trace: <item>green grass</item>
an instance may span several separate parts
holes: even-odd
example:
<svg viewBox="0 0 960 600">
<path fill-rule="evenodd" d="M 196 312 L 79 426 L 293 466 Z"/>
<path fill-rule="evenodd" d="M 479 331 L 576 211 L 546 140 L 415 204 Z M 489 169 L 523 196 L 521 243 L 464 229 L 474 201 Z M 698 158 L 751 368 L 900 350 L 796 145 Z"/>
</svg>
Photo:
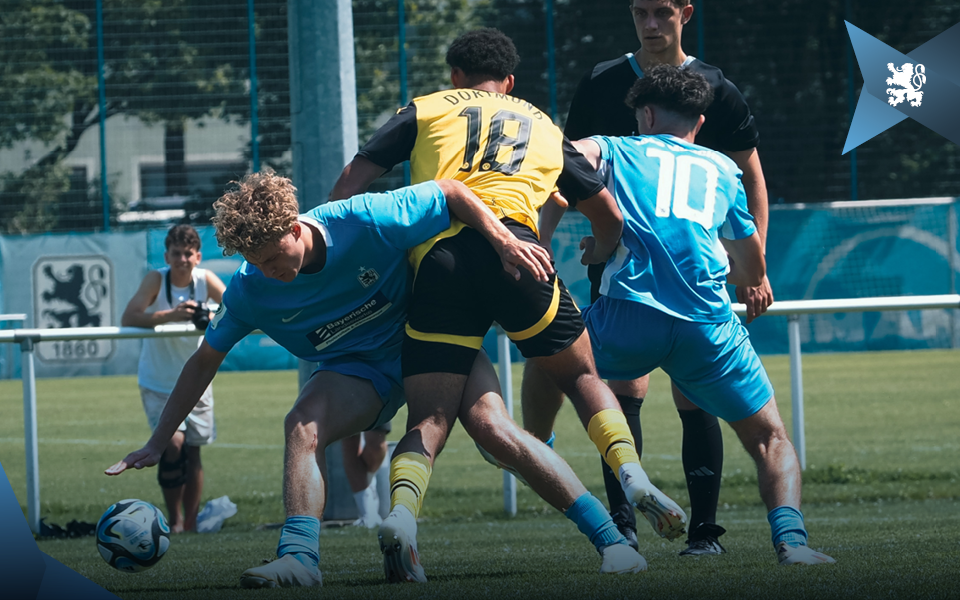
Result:
<svg viewBox="0 0 960 600">
<path fill-rule="evenodd" d="M 813 569 L 778 569 L 775 564 L 753 466 L 728 427 L 724 429 L 726 455 L 718 521 L 730 531 L 722 540 L 730 553 L 717 558 L 679 559 L 679 544 L 666 543 L 641 530 L 641 549 L 651 569 L 637 578 L 599 578 L 599 558 L 575 528 L 525 487 L 518 492 L 519 516 L 507 519 L 502 512 L 501 473 L 485 464 L 461 429 L 457 427 L 434 471 L 420 529 L 420 550 L 431 583 L 427 586 L 382 586 L 381 565 L 373 532 L 327 528 L 320 539 L 326 598 L 493 597 L 556 598 L 762 597 L 813 598 L 854 597 L 958 597 L 957 564 L 960 554 L 960 460 L 960 354 L 948 351 L 815 355 L 803 357 L 808 470 L 804 474 L 804 508 L 812 543 L 838 558 L 838 565 Z M 278 533 L 257 526 L 281 521 L 282 419 L 294 399 L 297 378 L 294 372 L 222 373 L 215 382 L 218 442 L 204 450 L 205 499 L 228 494 L 240 509 L 219 535 L 178 535 L 168 556 L 152 570 L 133 576 L 113 571 L 97 556 L 92 539 L 39 541 L 40 549 L 124 598 L 232 598 L 245 594 L 236 585 L 239 572 L 273 555 Z M 163 506 L 153 470 L 134 472 L 112 479 L 101 470 L 142 444 L 149 434 L 133 377 L 38 380 L 38 406 L 42 516 L 61 525 L 72 519 L 95 521 L 107 506 L 120 498 L 137 497 Z M 688 504 L 680 461 L 680 424 L 668 395 L 668 380 L 658 371 L 644 405 L 644 465 L 655 482 L 682 504 Z M 0 381 L 0 461 L 19 499 L 26 498 L 20 382 Z M 597 453 L 568 405 L 559 415 L 557 448 L 591 491 L 603 498 Z M 780 398 L 781 410 L 790 432 L 789 366 L 785 356 L 763 358 Z M 316 597 L 316 591 L 283 591 L 283 597 Z"/>
</svg>

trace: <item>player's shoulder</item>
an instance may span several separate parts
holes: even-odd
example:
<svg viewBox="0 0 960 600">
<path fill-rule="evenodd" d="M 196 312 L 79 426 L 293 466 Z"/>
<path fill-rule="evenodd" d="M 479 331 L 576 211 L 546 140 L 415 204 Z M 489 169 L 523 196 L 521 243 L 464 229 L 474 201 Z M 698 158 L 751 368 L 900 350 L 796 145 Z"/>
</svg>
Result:
<svg viewBox="0 0 960 600">
<path fill-rule="evenodd" d="M 689 70 L 703 75 L 714 90 L 716 97 L 724 97 L 732 95 L 742 99 L 742 94 L 737 86 L 726 77 L 720 68 L 706 63 L 695 58 L 684 67 Z"/>
<path fill-rule="evenodd" d="M 314 221 L 333 231 L 362 228 L 377 229 L 384 221 L 393 223 L 399 204 L 423 202 L 431 198 L 445 198 L 439 183 L 430 180 L 394 190 L 379 192 L 369 192 L 356 195 L 344 200 L 328 202 L 300 215 L 300 219 Z"/>
<path fill-rule="evenodd" d="M 716 164 L 722 171 L 731 176 L 740 176 L 740 170 L 736 163 L 727 155 L 719 151 L 694 143 L 690 142 L 671 136 L 644 136 L 642 137 L 658 138 L 663 143 L 675 147 L 681 152 L 707 159 Z"/>
<path fill-rule="evenodd" d="M 635 80 L 636 76 L 630 62 L 631 55 L 625 54 L 610 60 L 597 63 L 587 75 L 586 78 L 592 82 L 597 81 L 603 81 L 609 79 L 619 78 L 625 74 L 630 74 Z"/>
</svg>

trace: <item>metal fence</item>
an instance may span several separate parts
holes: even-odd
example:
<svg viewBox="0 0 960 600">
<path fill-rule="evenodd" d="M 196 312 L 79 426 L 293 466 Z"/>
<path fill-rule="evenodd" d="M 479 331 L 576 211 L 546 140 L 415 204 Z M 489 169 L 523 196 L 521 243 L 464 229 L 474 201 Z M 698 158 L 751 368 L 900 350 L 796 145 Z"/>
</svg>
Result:
<svg viewBox="0 0 960 600">
<path fill-rule="evenodd" d="M 200 335 L 192 325 L 164 325 L 153 330 L 127 327 L 79 328 L 63 330 L 21 329 L 0 333 L 0 344 L 19 344 L 24 367 L 22 371 L 24 416 L 24 437 L 27 475 L 27 520 L 33 532 L 40 532 L 39 461 L 37 425 L 37 398 L 34 365 L 34 354 L 36 346 L 44 341 L 71 340 L 93 340 L 150 337 L 172 337 L 180 335 Z M 806 469 L 806 449 L 801 348 L 800 315 L 821 313 L 949 308 L 954 309 L 960 308 L 960 295 L 946 295 L 777 302 L 770 307 L 770 314 L 789 316 L 790 326 L 788 332 L 790 351 L 792 438 L 796 448 L 801 469 Z M 508 413 L 513 416 L 514 403 L 509 356 L 510 342 L 505 333 L 498 329 L 499 377 Z M 504 470 L 503 481 L 504 511 L 510 515 L 516 515 L 516 479 Z M 732 306 L 737 314 L 743 316 L 747 310 L 743 304 L 736 304 Z"/>
<path fill-rule="evenodd" d="M 211 204 L 229 181 L 264 166 L 290 173 L 290 98 L 286 0 L 6 0 L 0 19 L 0 228 L 7 233 L 111 230 L 173 220 L 207 223 Z M 816 202 L 830 200 L 960 195 L 960 148 L 909 119 L 845 156 L 840 154 L 861 83 L 842 21 L 847 20 L 905 53 L 959 21 L 960 3 L 932 0 L 906 10 L 893 0 L 831 0 L 814 5 L 796 0 L 694 0 L 694 19 L 684 28 L 685 51 L 721 68 L 744 93 L 755 114 L 761 134 L 760 152 L 772 202 Z M 515 40 L 522 58 L 514 93 L 545 109 L 562 125 L 576 83 L 595 63 L 638 49 L 627 0 L 353 0 L 360 143 L 406 100 L 447 85 L 446 45 L 463 30 L 480 25 L 499 27 Z M 404 171 L 397 169 L 377 184 L 383 189 L 404 183 Z"/>
</svg>

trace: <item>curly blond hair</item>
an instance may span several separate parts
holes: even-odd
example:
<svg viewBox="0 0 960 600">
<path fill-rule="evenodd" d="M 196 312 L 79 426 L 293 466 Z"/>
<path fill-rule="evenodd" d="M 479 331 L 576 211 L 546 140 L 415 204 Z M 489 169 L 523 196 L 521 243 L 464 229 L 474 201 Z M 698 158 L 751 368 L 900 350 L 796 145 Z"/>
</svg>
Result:
<svg viewBox="0 0 960 600">
<path fill-rule="evenodd" d="M 212 219 L 216 237 L 226 256 L 255 254 L 266 245 L 277 241 L 292 230 L 300 212 L 295 188 L 290 179 L 268 171 L 249 174 L 238 182 L 232 182 L 235 186 L 213 204 L 216 214 Z"/>
</svg>

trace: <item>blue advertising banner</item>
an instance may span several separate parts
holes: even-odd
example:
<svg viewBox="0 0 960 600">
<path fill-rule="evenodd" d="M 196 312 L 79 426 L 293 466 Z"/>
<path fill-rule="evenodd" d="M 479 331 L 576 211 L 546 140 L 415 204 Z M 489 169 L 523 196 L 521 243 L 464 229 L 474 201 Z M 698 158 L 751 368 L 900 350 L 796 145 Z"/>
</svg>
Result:
<svg viewBox="0 0 960 600">
<path fill-rule="evenodd" d="M 768 274 L 777 300 L 831 299 L 955 293 L 960 261 L 955 233 L 957 226 L 957 201 L 950 198 L 908 201 L 879 201 L 771 206 L 767 247 Z M 0 312 L 27 313 L 26 328 L 119 324 L 119 316 L 147 270 L 163 266 L 165 229 L 130 234 L 0 237 Z M 801 317 L 803 352 L 945 348 L 960 345 L 956 310 L 820 314 Z M 135 374 L 140 342 L 136 340 L 72 343 L 44 343 L 37 349 L 39 376 Z M 552 243 L 557 270 L 580 307 L 589 304 L 589 283 L 580 261 L 579 241 L 591 229 L 580 213 L 572 212 L 565 216 Z M 222 370 L 269 370 L 297 368 L 295 358 L 265 335 L 245 337 L 228 355 Z M 763 316 L 748 326 L 755 348 L 762 354 L 787 353 L 786 317 Z M 238 257 L 222 257 L 211 227 L 199 228 L 204 260 L 200 263 L 228 283 L 241 261 Z M 18 349 L 0 348 L 12 368 L 0 368 L 0 377 L 19 377 Z M 497 361 L 495 333 L 485 336 L 485 349 Z M 514 348 L 512 360 L 520 360 Z"/>
</svg>

